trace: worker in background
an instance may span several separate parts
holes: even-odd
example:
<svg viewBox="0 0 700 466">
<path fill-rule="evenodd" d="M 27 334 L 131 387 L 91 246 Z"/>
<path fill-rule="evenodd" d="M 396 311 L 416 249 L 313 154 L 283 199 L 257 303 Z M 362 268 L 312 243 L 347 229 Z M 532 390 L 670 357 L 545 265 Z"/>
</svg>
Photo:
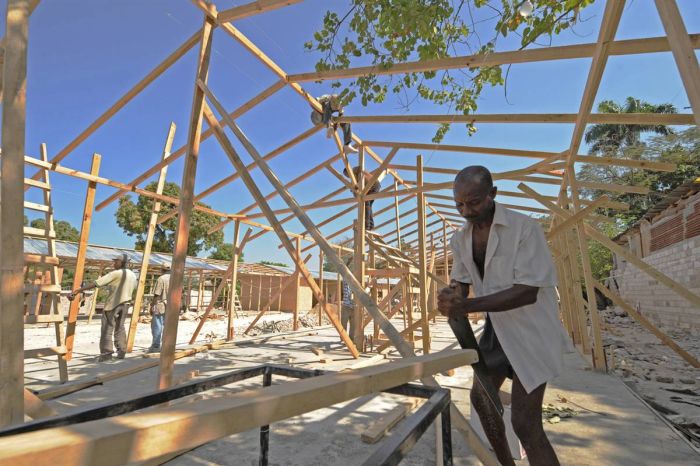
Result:
<svg viewBox="0 0 700 466">
<path fill-rule="evenodd" d="M 372 206 L 374 199 L 364 201 L 365 219 L 365 230 L 370 231 L 374 229 L 374 222 Z M 366 194 L 374 194 L 380 191 L 381 187 L 380 183 L 386 175 L 387 171 L 385 169 L 373 184 Z M 365 185 L 371 181 L 372 174 L 365 171 L 363 173 Z M 359 183 L 360 171 L 360 167 L 354 167 L 353 172 L 355 178 Z M 347 169 L 346 167 L 343 171 L 344 175 L 349 177 Z"/>
<path fill-rule="evenodd" d="M 343 328 L 348 333 L 350 333 L 352 326 L 354 307 L 354 303 L 352 293 L 350 287 L 344 280 L 342 284 L 341 305 L 341 313 L 340 311 L 341 324 Z"/>
<path fill-rule="evenodd" d="M 547 383 L 560 372 L 566 347 L 566 334 L 559 319 L 555 287 L 557 283 L 552 257 L 543 232 L 537 221 L 505 208 L 494 201 L 497 191 L 489 171 L 482 166 L 470 166 L 461 171 L 454 181 L 454 197 L 457 209 L 467 222 L 451 239 L 453 262 L 450 286 L 441 290 L 438 299 L 438 309 L 445 316 L 452 318 L 483 311 L 487 314 L 485 328 L 479 347 L 493 383 L 498 390 L 506 378 L 512 379 L 512 425 L 532 465 L 559 465 L 558 459 L 544 431 L 542 423 L 542 404 Z M 500 463 L 504 465 L 515 465 L 509 450 L 504 422 L 499 412 L 489 400 L 485 390 L 475 377 L 471 392 L 471 400 Z M 474 298 L 467 298 L 470 285 L 474 288 Z"/>
<path fill-rule="evenodd" d="M 311 120 L 314 125 L 323 124 L 327 127 L 327 131 L 326 135 L 329 139 L 337 129 L 338 124 L 331 121 L 332 117 L 334 113 L 342 117 L 344 110 L 339 97 L 337 94 L 326 94 L 316 98 L 322 107 L 321 113 L 314 108 L 311 114 Z M 343 132 L 344 153 L 357 153 L 358 149 L 352 144 L 352 132 L 350 123 L 340 123 L 340 127 Z"/>
<path fill-rule="evenodd" d="M 167 303 L 170 279 L 170 264 L 167 263 L 163 265 L 164 273 L 158 277 L 154 286 L 153 293 L 154 297 L 150 308 L 151 320 L 152 343 L 148 350 L 151 353 L 160 352 L 162 334 L 163 330 L 165 313 Z"/>
<path fill-rule="evenodd" d="M 126 351 L 126 334 L 124 325 L 135 288 L 137 284 L 136 275 L 128 267 L 128 255 L 123 253 L 113 259 L 114 270 L 101 277 L 89 284 L 75 290 L 68 296 L 71 301 L 79 294 L 85 291 L 96 288 L 107 288 L 108 294 L 102 315 L 100 345 L 100 354 L 98 362 L 111 360 L 113 352 L 112 335 L 117 352 L 117 359 L 124 359 Z"/>
</svg>

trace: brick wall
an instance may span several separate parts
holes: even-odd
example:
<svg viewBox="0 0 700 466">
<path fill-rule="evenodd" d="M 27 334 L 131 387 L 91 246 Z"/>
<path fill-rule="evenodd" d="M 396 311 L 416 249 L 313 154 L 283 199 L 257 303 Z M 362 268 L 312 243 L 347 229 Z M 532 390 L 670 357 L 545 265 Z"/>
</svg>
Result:
<svg viewBox="0 0 700 466">
<path fill-rule="evenodd" d="M 651 252 L 642 260 L 700 296 L 700 198 L 696 194 L 697 199 L 691 199 L 684 207 L 652 224 Z M 630 304 L 641 311 L 648 318 L 663 328 L 693 328 L 700 329 L 700 308 L 692 304 L 629 263 L 620 263 L 615 273 L 621 296 Z"/>
</svg>

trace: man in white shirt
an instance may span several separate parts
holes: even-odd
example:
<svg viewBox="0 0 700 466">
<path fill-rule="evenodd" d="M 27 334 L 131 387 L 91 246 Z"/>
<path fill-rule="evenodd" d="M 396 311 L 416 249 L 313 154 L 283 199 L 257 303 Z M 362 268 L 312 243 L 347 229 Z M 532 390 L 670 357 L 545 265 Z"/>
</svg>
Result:
<svg viewBox="0 0 700 466">
<path fill-rule="evenodd" d="M 74 299 L 78 294 L 91 289 L 106 287 L 108 294 L 102 314 L 99 362 L 111 360 L 113 351 L 111 338 L 112 334 L 117 351 L 117 359 L 124 359 L 126 350 L 126 334 L 124 325 L 133 293 L 137 285 L 136 275 L 128 267 L 128 255 L 123 253 L 119 256 L 114 258 L 114 270 L 85 286 L 73 291 L 69 296 L 70 301 Z"/>
<path fill-rule="evenodd" d="M 160 351 L 162 334 L 163 330 L 165 311 L 168 297 L 170 277 L 170 264 L 163 265 L 164 271 L 163 275 L 159 276 L 154 286 L 153 293 L 154 296 L 151 308 L 151 318 L 152 343 L 147 352 L 155 353 Z"/>
<path fill-rule="evenodd" d="M 512 423 L 532 465 L 559 465 L 558 459 L 542 427 L 542 404 L 547 382 L 559 373 L 566 344 L 566 335 L 558 316 L 558 306 L 555 292 L 556 278 L 552 257 L 541 228 L 537 222 L 527 216 L 508 210 L 494 201 L 497 191 L 489 171 L 482 166 L 470 166 L 461 171 L 455 179 L 454 194 L 457 210 L 468 221 L 452 238 L 453 263 L 450 286 L 440 291 L 437 308 L 447 317 L 458 318 L 473 312 L 487 312 L 485 331 L 479 343 L 479 352 L 497 389 L 507 377 L 512 379 Z M 504 423 L 498 411 L 490 401 L 484 388 L 475 378 L 471 393 L 472 407 L 477 411 L 485 432 L 501 464 L 514 465 L 507 443 Z M 467 298 L 470 285 L 474 292 L 475 298 Z"/>
</svg>

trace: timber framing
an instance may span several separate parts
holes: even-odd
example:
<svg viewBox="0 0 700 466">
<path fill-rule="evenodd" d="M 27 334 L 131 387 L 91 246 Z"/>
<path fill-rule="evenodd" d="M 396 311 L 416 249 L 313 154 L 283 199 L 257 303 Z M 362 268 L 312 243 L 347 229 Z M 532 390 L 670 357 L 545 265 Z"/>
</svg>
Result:
<svg viewBox="0 0 700 466">
<path fill-rule="evenodd" d="M 370 374 L 392 374 L 392 384 L 419 378 L 434 387 L 433 373 L 473 361 L 472 355 L 430 355 L 430 320 L 436 318 L 435 293 L 448 282 L 450 259 L 449 240 L 464 222 L 455 212 L 449 195 L 457 168 L 423 165 L 429 154 L 439 152 L 437 159 L 510 157 L 517 168 L 493 174 L 496 180 L 519 185 L 517 190 L 499 190 L 500 196 L 514 198 L 503 206 L 546 217 L 549 239 L 560 280 L 562 322 L 570 336 L 599 370 L 606 365 L 597 306 L 583 298 L 580 283 L 591 298 L 596 287 L 693 366 L 700 364 L 668 336 L 592 277 L 587 244 L 593 240 L 622 256 L 685 299 L 700 307 L 700 296 L 660 272 L 602 234 L 595 225 L 606 218 L 596 214 L 600 208 L 625 210 L 628 206 L 604 196 L 595 200 L 581 199 L 583 189 L 646 195 L 648 188 L 585 182 L 577 178 L 576 168 L 583 164 L 672 172 L 675 164 L 579 154 L 587 124 L 655 125 L 696 125 L 700 120 L 700 76 L 695 50 L 700 48 L 700 35 L 687 31 L 674 0 L 655 0 L 667 36 L 615 41 L 615 34 L 626 3 L 622 0 L 607 0 L 597 42 L 400 64 L 384 69 L 368 67 L 289 75 L 231 22 L 298 3 L 302 0 L 257 0 L 219 12 L 214 4 L 195 0 L 203 25 L 48 160 L 28 156 L 24 146 L 26 61 L 29 16 L 39 1 L 8 0 L 7 32 L 2 40 L 2 209 L 0 213 L 0 253 L 3 264 L 0 304 L 0 371 L 8 380 L 0 394 L 0 427 L 23 421 L 23 264 L 42 262 L 40 257 L 22 256 L 21 209 L 42 207 L 23 201 L 24 190 L 43 187 L 38 174 L 24 179 L 24 163 L 88 182 L 75 278 L 77 284 L 83 275 L 92 214 L 131 192 L 156 200 L 151 218 L 136 302 L 140 308 L 153 235 L 156 225 L 177 215 L 177 229 L 157 388 L 171 387 L 180 306 L 185 278 L 185 261 L 192 211 L 201 211 L 220 219 L 210 234 L 234 222 L 234 258 L 215 292 L 217 298 L 231 288 L 235 294 L 237 263 L 245 245 L 273 231 L 296 268 L 279 290 L 306 283 L 324 312 L 353 358 L 362 353 L 366 326 L 372 321 L 374 335 L 388 338 L 379 348 L 394 346 L 405 359 L 416 356 L 416 340 L 425 361 L 435 362 L 417 369 L 411 359 L 396 364 L 394 369 L 366 369 L 362 377 L 327 376 L 316 389 L 274 388 L 253 392 L 245 402 L 206 400 L 191 404 L 202 413 L 164 408 L 170 422 L 189 427 L 208 419 L 221 419 L 223 427 L 193 437 L 191 446 L 296 414 L 294 403 L 313 399 L 308 393 L 319 393 L 319 402 L 330 404 L 382 388 Z M 592 61 L 577 113 L 435 115 L 345 115 L 334 120 L 356 124 L 353 139 L 359 150 L 360 177 L 354 177 L 352 160 L 337 134 L 333 134 L 334 151 L 288 182 L 280 179 L 269 162 L 319 134 L 323 125 L 309 127 L 262 155 L 238 124 L 239 119 L 284 89 L 293 91 L 307 105 L 319 111 L 322 105 L 299 83 L 353 78 L 369 74 L 382 75 L 583 58 Z M 198 53 L 192 82 L 193 96 L 186 143 L 171 153 L 173 125 L 159 160 L 127 184 L 99 175 L 99 156 L 88 174 L 60 163 L 183 56 L 196 49 Z M 660 52 L 672 53 L 694 113 L 668 114 L 592 114 L 600 83 L 609 57 Z M 573 126 L 569 147 L 557 151 L 360 139 L 363 124 L 444 124 L 563 124 Z M 215 29 L 224 32 L 216 40 L 233 40 L 270 71 L 272 84 L 233 110 L 224 107 L 207 81 Z M 153 459 L 143 449 L 154 447 L 158 456 L 183 449 L 183 444 L 152 442 L 152 435 L 165 424 L 145 413 L 124 416 L 135 424 L 114 432 L 101 420 L 97 430 L 79 430 L 81 438 L 57 431 L 53 446 L 67 454 L 62 459 L 91 462 L 91 451 L 121 435 L 128 440 L 116 457 L 115 463 Z M 312 255 L 301 256 L 316 247 L 324 263 L 331 264 L 338 272 L 337 306 L 342 279 L 352 290 L 356 304 L 354 326 L 349 336 L 331 310 L 331 300 L 321 278 L 317 283 L 307 265 Z M 213 135 L 230 163 L 219 181 L 194 193 L 201 143 Z M 250 193 L 254 202 L 236 211 L 204 207 L 199 201 L 228 186 Z M 483 463 L 497 464 L 459 411 L 452 406 L 453 422 Z M 23 443 L 6 443 L 0 450 L 1 456 L 35 463 L 41 450 L 27 433 Z M 172 162 L 185 158 L 179 199 L 162 194 L 166 172 Z M 328 193 L 303 204 L 290 190 L 302 191 L 322 177 Z M 291 408 L 277 415 L 245 417 L 269 399 Z M 71 359 L 78 308 L 70 306 L 65 359 Z M 400 279 L 389 295 L 379 298 L 376 286 L 383 279 Z M 367 232 L 365 203 L 376 202 L 375 227 Z M 227 341 L 252 329 L 233 329 L 233 306 L 228 311 Z M 95 206 L 95 190 L 106 187 L 116 190 Z M 274 189 L 265 191 L 251 174 L 256 169 Z M 405 327 L 398 331 L 390 317 L 402 310 Z M 158 174 L 158 188 L 155 193 L 140 187 Z M 271 295 L 256 317 L 256 322 L 280 296 Z M 369 192 L 385 170 L 388 178 L 381 190 Z M 298 233 L 285 230 L 283 225 L 296 220 L 304 230 Z M 158 216 L 161 202 L 175 207 L 168 215 Z M 240 144 L 253 161 L 246 164 L 235 148 Z M 415 165 L 395 162 L 406 154 L 415 157 Z M 542 195 L 530 186 L 550 186 L 550 195 Z M 420 316 L 413 321 L 412 297 L 416 297 Z M 132 315 L 131 350 L 139 309 Z M 205 323 L 203 318 L 192 338 L 193 343 Z M 250 227 L 239 242 L 243 224 Z M 389 302 L 400 292 L 399 304 Z M 284 202 L 273 210 L 272 200 Z M 223 419 L 237 419 L 234 427 Z"/>
</svg>

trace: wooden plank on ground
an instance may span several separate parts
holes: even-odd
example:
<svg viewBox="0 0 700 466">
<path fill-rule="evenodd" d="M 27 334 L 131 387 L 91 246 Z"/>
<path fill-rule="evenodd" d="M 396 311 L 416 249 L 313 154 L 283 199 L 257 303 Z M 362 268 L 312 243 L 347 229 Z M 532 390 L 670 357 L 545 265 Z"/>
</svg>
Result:
<svg viewBox="0 0 700 466">
<path fill-rule="evenodd" d="M 402 402 L 397 406 L 383 415 L 378 419 L 371 423 L 361 435 L 361 439 L 363 442 L 372 444 L 378 442 L 382 438 L 412 410 L 418 405 L 419 401 L 416 399 L 411 399 L 410 401 Z"/>
<path fill-rule="evenodd" d="M 54 409 L 49 406 L 40 399 L 32 392 L 25 388 L 24 391 L 24 404 L 25 414 L 33 419 L 38 419 L 53 416 L 58 414 Z"/>
</svg>

